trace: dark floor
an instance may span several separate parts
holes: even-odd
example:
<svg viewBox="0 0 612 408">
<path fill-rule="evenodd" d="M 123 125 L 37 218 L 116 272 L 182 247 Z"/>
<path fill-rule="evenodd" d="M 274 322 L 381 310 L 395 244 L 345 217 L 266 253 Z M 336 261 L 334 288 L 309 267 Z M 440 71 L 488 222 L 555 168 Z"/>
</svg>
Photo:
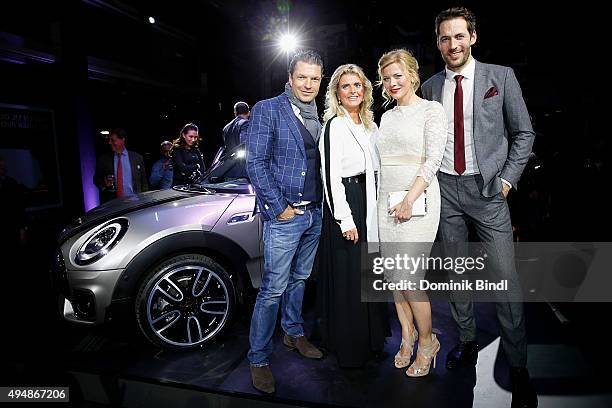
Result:
<svg viewBox="0 0 612 408">
<path fill-rule="evenodd" d="M 248 347 L 248 308 L 221 337 L 201 350 L 184 353 L 163 352 L 146 344 L 128 328 L 120 326 L 89 328 L 74 327 L 62 321 L 56 312 L 46 270 L 50 253 L 38 256 L 27 256 L 37 246 L 32 241 L 22 254 L 15 254 L 6 265 L 4 296 L 0 297 L 4 314 L 2 357 L 0 384 L 4 386 L 69 386 L 71 403 L 56 405 L 96 407 L 107 406 L 143 407 L 170 406 L 311 406 L 390 407 L 394 406 L 427 407 L 486 407 L 509 406 L 510 397 L 506 363 L 499 347 L 493 304 L 480 304 L 477 308 L 480 349 L 477 368 L 449 371 L 444 368 L 444 357 L 458 336 L 446 303 L 432 304 L 434 326 L 442 345 L 438 367 L 426 378 L 413 379 L 393 367 L 393 357 L 398 348 L 400 336 L 397 322 L 392 318 L 393 337 L 388 338 L 384 354 L 361 369 L 339 369 L 333 355 L 326 355 L 322 361 L 307 360 L 280 345 L 281 335 L 277 332 L 271 366 L 277 380 L 277 392 L 272 398 L 258 394 L 251 386 L 246 354 Z M 610 303 L 556 304 L 526 303 L 529 347 L 529 369 L 539 395 L 540 407 L 612 407 L 612 388 L 607 380 L 611 357 L 606 351 L 604 333 L 612 308 Z M 314 290 L 309 290 L 305 305 L 305 316 L 308 330 L 312 332 Z"/>
<path fill-rule="evenodd" d="M 479 326 L 480 359 L 476 369 L 445 370 L 442 357 L 435 371 L 425 378 L 412 379 L 405 376 L 404 371 L 393 368 L 393 358 L 399 343 L 399 326 L 393 320 L 393 337 L 388 339 L 384 354 L 361 369 L 339 369 L 333 355 L 326 355 L 322 361 L 308 360 L 282 347 L 280 332 L 275 335 L 275 351 L 270 361 L 277 380 L 277 391 L 274 397 L 261 396 L 251 387 L 248 362 L 245 357 L 248 347 L 248 317 L 236 321 L 223 337 L 200 350 L 184 353 L 163 352 L 148 345 L 121 327 L 84 329 L 76 328 L 59 321 L 30 322 L 13 328 L 13 342 L 4 348 L 9 366 L 8 371 L 3 371 L 3 384 L 70 386 L 72 406 L 167 406 L 168 398 L 174 401 L 194 393 L 184 404 L 188 406 L 202 400 L 202 394 L 218 394 L 236 403 L 235 399 L 286 405 L 310 406 L 325 405 L 358 407 L 387 406 L 436 407 L 509 406 L 510 399 L 507 367 L 499 349 L 499 341 L 495 327 L 494 304 L 480 304 L 477 310 Z M 600 360 L 596 350 L 580 343 L 580 335 L 571 329 L 571 323 L 562 325 L 548 305 L 541 304 L 526 304 L 529 327 L 529 368 L 540 397 L 540 406 L 595 407 L 612 405 L 610 386 L 604 380 L 605 360 Z M 433 308 L 434 325 L 442 344 L 440 356 L 444 356 L 456 340 L 456 331 L 446 304 L 434 303 Z M 312 302 L 306 303 L 306 322 L 312 322 Z"/>
</svg>

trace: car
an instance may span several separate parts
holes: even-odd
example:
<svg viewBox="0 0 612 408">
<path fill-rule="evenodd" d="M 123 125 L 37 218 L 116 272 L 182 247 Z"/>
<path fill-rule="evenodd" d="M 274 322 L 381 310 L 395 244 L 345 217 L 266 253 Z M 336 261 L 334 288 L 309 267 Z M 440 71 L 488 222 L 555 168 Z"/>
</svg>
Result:
<svg viewBox="0 0 612 408">
<path fill-rule="evenodd" d="M 203 346 L 224 331 L 247 296 L 260 286 L 263 266 L 262 218 L 257 208 L 254 191 L 245 172 L 245 146 L 239 146 L 233 151 L 217 155 L 212 165 L 201 181 L 188 185 L 176 186 L 169 190 L 153 191 L 111 201 L 93 209 L 69 224 L 60 234 L 52 271 L 59 294 L 59 308 L 64 319 L 81 325 L 100 325 L 126 315 L 134 316 L 141 333 L 153 344 L 164 349 L 187 350 Z"/>
</svg>

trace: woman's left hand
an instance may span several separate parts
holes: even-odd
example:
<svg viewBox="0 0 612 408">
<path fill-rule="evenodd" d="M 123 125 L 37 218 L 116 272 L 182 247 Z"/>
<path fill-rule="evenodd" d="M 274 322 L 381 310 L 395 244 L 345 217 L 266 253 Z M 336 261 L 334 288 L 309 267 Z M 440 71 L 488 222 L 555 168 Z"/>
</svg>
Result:
<svg viewBox="0 0 612 408">
<path fill-rule="evenodd" d="M 412 216 L 412 203 L 405 199 L 401 203 L 389 209 L 389 214 L 394 216 L 397 222 L 404 222 L 409 220 Z"/>
<path fill-rule="evenodd" d="M 356 228 L 354 228 L 352 229 L 347 231 L 343 233 L 343 236 L 346 240 L 353 241 L 353 243 L 357 243 L 358 239 L 358 232 Z"/>
</svg>

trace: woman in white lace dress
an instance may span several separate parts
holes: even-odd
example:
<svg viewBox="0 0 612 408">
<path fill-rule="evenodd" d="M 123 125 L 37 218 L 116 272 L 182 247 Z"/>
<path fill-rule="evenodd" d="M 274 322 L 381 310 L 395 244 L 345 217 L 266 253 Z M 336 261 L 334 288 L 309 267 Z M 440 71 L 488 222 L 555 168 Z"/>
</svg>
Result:
<svg viewBox="0 0 612 408">
<path fill-rule="evenodd" d="M 417 61 L 408 51 L 401 49 L 385 53 L 378 62 L 379 83 L 383 85 L 383 96 L 388 104 L 395 100 L 397 105 L 382 115 L 377 146 L 381 160 L 378 208 L 381 253 L 383 257 L 395 258 L 397 253 L 419 259 L 428 256 L 438 228 L 440 213 L 440 193 L 436 174 L 440 166 L 447 139 L 447 121 L 443 107 L 437 102 L 424 100 L 415 94 L 420 84 Z M 409 365 L 414 344 L 417 339 L 419 344 L 416 359 L 406 372 L 408 376 L 415 377 L 427 375 L 431 364 L 441 346 L 432 330 L 431 308 L 426 292 L 417 290 L 413 291 L 406 290 L 393 292 L 396 308 L 402 331 L 402 339 L 399 351 L 395 357 L 395 366 L 400 369 Z M 408 279 L 417 284 L 424 274 L 422 269 L 411 276 L 404 271 L 386 271 L 385 278 L 393 282 Z M 412 214 L 413 205 L 421 194 L 426 194 L 427 214 L 418 216 Z M 389 208 L 388 192 L 406 191 L 404 198 L 399 204 Z"/>
</svg>

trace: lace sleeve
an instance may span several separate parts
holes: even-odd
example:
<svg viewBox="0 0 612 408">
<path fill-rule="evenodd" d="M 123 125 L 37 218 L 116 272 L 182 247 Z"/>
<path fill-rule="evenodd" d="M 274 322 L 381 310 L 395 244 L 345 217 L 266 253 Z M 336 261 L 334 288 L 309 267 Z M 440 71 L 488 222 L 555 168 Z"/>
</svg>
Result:
<svg viewBox="0 0 612 408">
<path fill-rule="evenodd" d="M 429 106 L 426 107 L 425 114 L 425 124 L 424 128 L 425 138 L 425 162 L 418 171 L 417 176 L 421 176 L 427 184 L 430 184 L 440 167 L 447 142 L 447 119 L 444 109 L 440 103 L 436 102 L 428 102 Z"/>
</svg>

